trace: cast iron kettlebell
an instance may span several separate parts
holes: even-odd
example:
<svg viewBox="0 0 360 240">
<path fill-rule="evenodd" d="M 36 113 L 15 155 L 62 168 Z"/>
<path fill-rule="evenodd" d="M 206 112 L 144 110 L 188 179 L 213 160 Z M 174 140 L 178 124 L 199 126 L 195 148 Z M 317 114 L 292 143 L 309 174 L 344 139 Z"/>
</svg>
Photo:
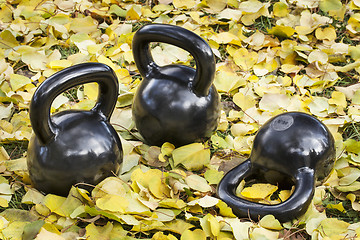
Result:
<svg viewBox="0 0 360 240">
<path fill-rule="evenodd" d="M 65 69 L 53 75 L 44 81 L 37 89 L 32 98 L 30 106 L 30 118 L 34 134 L 29 143 L 27 160 L 30 178 L 37 189 L 43 192 L 66 196 L 72 185 L 79 183 L 94 185 L 107 177 L 117 173 L 122 160 L 122 146 L 116 130 L 108 123 L 117 101 L 118 91 L 118 85 L 117 78 L 112 69 L 106 65 L 99 63 L 83 63 Z M 50 116 L 50 110 L 52 102 L 59 94 L 72 87 L 91 82 L 96 82 L 99 86 L 99 94 L 97 102 L 91 110 L 67 110 Z"/>
<path fill-rule="evenodd" d="M 184 145 L 204 137 L 209 137 L 216 128 L 220 114 L 219 100 L 219 96 L 215 88 L 212 83 L 214 78 L 215 70 L 215 60 L 211 49 L 207 43 L 200 37 L 193 32 L 177 26 L 161 24 L 146 25 L 137 31 L 133 38 L 133 54 L 136 65 L 143 79 L 135 95 L 133 105 L 133 117 L 138 130 L 148 144 L 161 146 L 164 142 L 170 142 L 177 146 Z M 149 42 L 159 42 L 171 44 L 181 48 L 187 51 L 194 57 L 196 64 L 196 69 L 187 66 L 174 64 L 165 66 L 158 66 L 154 61 L 151 54 L 149 46 Z"/>
<path fill-rule="evenodd" d="M 235 215 L 239 217 L 250 217 L 255 220 L 265 215 L 270 214 L 274 215 L 277 219 L 283 222 L 296 218 L 305 212 L 313 197 L 316 180 L 323 180 L 330 172 L 333 166 L 335 159 L 335 150 L 333 137 L 325 125 L 315 118 L 307 114 L 298 112 L 290 112 L 276 116 L 268 121 L 261 127 L 256 136 L 253 143 L 253 147 L 250 158 L 227 173 L 218 185 L 217 193 L 219 197 L 231 207 Z M 273 205 L 267 205 L 253 202 L 240 198 L 235 195 L 235 191 L 239 183 L 245 178 L 258 177 L 260 173 L 265 179 L 274 184 L 282 182 L 275 179 L 282 175 L 291 180 L 295 185 L 295 189 L 292 195 L 285 201 L 279 204 Z"/>
</svg>

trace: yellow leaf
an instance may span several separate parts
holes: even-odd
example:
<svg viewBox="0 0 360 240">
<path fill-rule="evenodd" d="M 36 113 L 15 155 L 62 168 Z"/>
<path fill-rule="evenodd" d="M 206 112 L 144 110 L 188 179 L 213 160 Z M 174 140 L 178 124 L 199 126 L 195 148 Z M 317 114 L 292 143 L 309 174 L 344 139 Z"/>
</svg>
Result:
<svg viewBox="0 0 360 240">
<path fill-rule="evenodd" d="M 278 220 L 272 215 L 265 215 L 259 222 L 260 226 L 266 228 L 266 229 L 275 230 L 282 230 L 283 228 Z"/>
<path fill-rule="evenodd" d="M 343 206 L 342 202 L 337 203 L 339 204 L 329 204 L 325 207 L 328 209 L 336 209 L 340 211 L 341 212 L 345 213 L 346 211 Z"/>
<path fill-rule="evenodd" d="M 249 71 L 256 63 L 258 59 L 258 54 L 255 52 L 247 52 L 249 51 L 245 48 L 241 48 L 235 51 L 233 56 L 235 63 L 245 71 Z"/>
<path fill-rule="evenodd" d="M 259 11 L 265 5 L 259 1 L 255 0 L 250 0 L 248 1 L 242 1 L 239 6 L 239 10 L 240 10 L 246 13 L 255 13 Z"/>
<path fill-rule="evenodd" d="M 208 169 L 204 174 L 205 179 L 210 183 L 208 184 L 218 184 L 223 177 L 224 176 L 223 172 L 220 172 L 214 169 Z"/>
<path fill-rule="evenodd" d="M 206 240 L 206 234 L 202 231 L 204 230 L 199 229 L 195 229 L 194 231 L 189 230 L 185 230 L 181 235 L 181 240 Z"/>
<path fill-rule="evenodd" d="M 86 239 L 93 240 L 106 240 L 110 239 L 110 235 L 113 228 L 113 224 L 110 222 L 106 222 L 108 223 L 104 226 L 97 226 L 93 223 L 90 224 L 86 226 Z"/>
<path fill-rule="evenodd" d="M 273 6 L 273 12 L 276 17 L 286 17 L 289 13 L 288 5 L 282 2 L 276 2 Z"/>
<path fill-rule="evenodd" d="M 140 184 L 142 186 L 149 189 L 150 192 L 157 198 L 161 199 L 169 195 L 170 190 L 166 183 L 166 178 L 165 173 L 157 169 L 151 169 L 145 172 L 145 174 L 141 169 L 137 169 L 131 174 L 131 179 L 133 182 L 132 186 L 135 187 L 134 185 L 136 182 Z"/>
<path fill-rule="evenodd" d="M 177 240 L 177 238 L 171 234 L 167 235 L 165 235 L 165 234 L 161 232 L 158 232 L 154 234 L 151 240 Z"/>
<path fill-rule="evenodd" d="M 196 4 L 197 3 L 193 0 L 173 0 L 173 4 L 175 7 L 176 8 L 182 8 L 189 9 L 193 8 Z"/>
<path fill-rule="evenodd" d="M 248 187 L 244 188 L 241 192 L 241 195 L 247 198 L 252 199 L 264 199 L 274 193 L 278 188 L 279 187 L 269 184 L 265 184 L 259 183 L 261 184 L 254 184 L 250 187 Z"/>
<path fill-rule="evenodd" d="M 352 59 L 355 60 L 355 61 L 360 59 L 360 46 L 349 46 L 348 51 Z"/>
<path fill-rule="evenodd" d="M 16 74 L 11 74 L 10 77 L 10 81 L 11 87 L 13 91 L 16 91 L 28 84 L 32 82 L 31 81 L 28 77 L 22 75 Z"/>
<path fill-rule="evenodd" d="M 115 70 L 115 73 L 119 81 L 120 82 L 124 84 L 130 84 L 132 80 L 131 76 L 130 75 L 128 70 L 124 68 L 120 68 Z"/>
<path fill-rule="evenodd" d="M 3 198 L 3 197 L 0 196 L 0 206 L 6 208 L 10 205 L 8 205 L 9 201 L 8 200 Z"/>
<path fill-rule="evenodd" d="M 321 62 L 319 63 L 324 64 L 328 62 L 328 55 L 324 52 L 320 50 L 315 50 L 311 52 L 308 57 L 308 61 L 309 63 L 316 62 Z"/>
<path fill-rule="evenodd" d="M 129 20 L 139 20 L 140 17 L 137 11 L 135 11 L 135 10 L 133 7 L 129 9 L 126 14 L 126 19 Z"/>
<path fill-rule="evenodd" d="M 355 61 L 355 62 L 348 64 L 344 66 L 335 66 L 335 71 L 346 72 L 348 72 L 356 68 L 360 67 L 360 61 Z"/>
<path fill-rule="evenodd" d="M 317 28 L 315 32 L 315 36 L 320 40 L 326 40 L 333 41 L 335 40 L 337 36 L 336 37 L 336 32 L 334 28 L 335 27 L 327 27 L 325 28 Z"/>
<path fill-rule="evenodd" d="M 180 209 L 184 209 L 182 208 L 186 207 L 186 203 L 183 200 L 179 199 L 169 198 L 165 198 L 159 202 L 159 207 L 171 208 Z"/>
<path fill-rule="evenodd" d="M 58 196 L 53 194 L 49 194 L 45 196 L 44 201 L 45 206 L 49 208 L 51 212 L 54 212 L 59 209 L 64 202 L 65 202 L 66 198 L 64 197 Z"/>
<path fill-rule="evenodd" d="M 70 60 L 63 59 L 61 60 L 54 60 L 49 63 L 49 67 L 53 69 L 61 69 L 69 67 L 73 64 L 72 63 Z"/>
<path fill-rule="evenodd" d="M 326 236 L 330 237 L 334 235 L 337 235 L 342 234 L 346 232 L 348 227 L 350 224 L 341 220 L 339 220 L 335 218 L 327 218 L 323 220 L 322 220 L 318 228 L 318 230 L 321 234 L 322 236 Z"/>
<path fill-rule="evenodd" d="M 360 89 L 358 89 L 358 91 L 357 89 L 352 97 L 352 103 L 355 104 L 360 105 Z"/>
<path fill-rule="evenodd" d="M 184 166 L 187 170 L 199 170 L 201 169 L 209 163 L 210 159 L 210 150 L 208 149 L 204 149 L 204 146 L 200 143 L 194 143 L 192 144 L 186 145 L 181 147 L 174 150 L 173 150 L 172 154 L 174 162 L 175 167 L 176 166 L 180 164 Z"/>
<path fill-rule="evenodd" d="M 189 206 L 195 206 L 195 204 L 197 204 L 202 207 L 205 208 L 213 207 L 214 206 L 218 204 L 220 200 L 218 199 L 207 195 L 207 196 L 204 197 L 199 199 L 194 200 L 188 203 Z M 195 174 L 194 176 L 196 176 Z"/>
<path fill-rule="evenodd" d="M 22 238 L 23 231 L 24 227 L 30 222 L 22 221 L 13 221 L 15 222 L 11 222 L 5 229 L 3 229 L 1 233 L 2 233 L 1 237 L 5 238 L 3 239 L 21 240 Z"/>
<path fill-rule="evenodd" d="M 198 175 L 194 174 L 185 178 L 185 181 L 188 186 L 192 189 L 195 190 L 202 192 L 207 192 L 211 191 L 211 188 L 207 181 L 202 177 Z"/>
<path fill-rule="evenodd" d="M 38 240 L 46 240 L 50 239 L 55 240 L 64 240 L 66 239 L 58 234 L 54 233 L 53 233 L 49 231 L 48 232 L 45 228 L 41 228 L 41 229 L 39 233 L 40 234 L 37 234 L 35 239 Z"/>
<path fill-rule="evenodd" d="M 96 100 L 98 96 L 99 87 L 97 83 L 89 83 L 84 85 L 84 94 L 91 100 Z"/>
<path fill-rule="evenodd" d="M 26 193 L 23 197 L 22 199 L 22 203 L 27 204 L 39 204 L 43 202 L 44 200 L 44 195 L 42 194 L 36 190 L 31 188 L 29 188 Z"/>
<path fill-rule="evenodd" d="M 345 197 L 350 200 L 352 204 L 352 208 L 356 211 L 360 211 L 360 205 L 359 201 L 356 201 L 357 199 L 356 195 L 352 193 L 349 194 Z"/>
<path fill-rule="evenodd" d="M 96 206 L 102 210 L 105 210 L 115 212 L 125 213 L 126 208 L 129 206 L 129 203 L 127 199 L 123 197 L 116 195 L 112 195 L 108 194 L 101 198 L 97 199 L 96 204 Z"/>
<path fill-rule="evenodd" d="M 10 49 L 19 45 L 19 44 L 13 34 L 8 30 L 5 30 L 0 33 L 0 47 L 6 49 Z"/>
<path fill-rule="evenodd" d="M 232 71 L 220 70 L 216 72 L 216 73 L 214 81 L 214 84 L 216 88 L 219 92 L 227 92 L 227 93 L 240 87 L 240 86 L 244 86 L 246 81 L 241 77 L 239 76 L 234 72 Z"/>
<path fill-rule="evenodd" d="M 213 35 L 212 35 L 210 39 L 220 44 L 226 44 L 231 43 L 235 44 L 239 46 L 241 46 L 241 43 L 239 37 L 234 34 L 230 32 L 220 32 L 222 33 L 217 33 Z"/>
<path fill-rule="evenodd" d="M 77 33 L 82 33 L 89 34 L 98 30 L 98 24 L 95 23 L 97 23 L 92 17 L 88 16 L 84 18 L 73 18 L 70 24 L 70 28 L 69 30 L 74 32 Z"/>
<path fill-rule="evenodd" d="M 346 98 L 344 93 L 337 91 L 333 91 L 331 97 L 332 98 L 328 100 L 329 104 L 331 104 L 342 107 L 343 108 L 344 108 L 348 105 L 347 104 Z"/>
<path fill-rule="evenodd" d="M 216 205 L 219 209 L 221 217 L 222 216 L 227 217 L 234 218 L 236 217 L 233 213 L 232 209 L 224 202 L 220 200 L 219 201 L 217 205 Z"/>
<path fill-rule="evenodd" d="M 127 185 L 123 183 L 119 178 L 115 177 L 109 177 L 105 179 L 96 186 L 92 192 L 92 196 L 95 198 L 100 198 L 108 194 L 122 196 L 124 198 L 127 192 L 127 191 L 125 187 Z"/>
<path fill-rule="evenodd" d="M 206 219 L 209 223 L 211 232 L 211 236 L 218 237 L 220 233 L 220 225 L 219 223 L 213 215 L 209 214 L 207 214 L 204 219 Z"/>
<path fill-rule="evenodd" d="M 208 5 L 212 11 L 213 10 L 216 13 L 220 12 L 222 10 L 226 7 L 227 1 L 228 0 L 206 0 L 207 7 Z"/>
<path fill-rule="evenodd" d="M 236 93 L 233 97 L 233 102 L 244 111 L 251 108 L 255 106 L 256 101 L 255 100 L 252 96 L 248 95 L 245 96 L 244 94 L 239 92 L 240 93 Z"/>
<path fill-rule="evenodd" d="M 26 158 L 24 157 L 22 158 L 16 159 L 9 161 L 8 161 L 5 163 L 8 171 L 22 171 L 27 170 L 27 165 Z"/>
<path fill-rule="evenodd" d="M 172 153 L 175 148 L 176 147 L 172 144 L 168 142 L 165 142 L 161 147 L 161 154 L 164 156 L 169 156 L 167 157 L 171 156 Z"/>
<path fill-rule="evenodd" d="M 291 192 L 293 191 L 289 190 L 282 190 L 281 192 L 280 190 L 279 197 L 279 198 L 281 201 L 282 202 L 286 201 L 291 195 Z"/>
<path fill-rule="evenodd" d="M 276 25 L 276 26 L 272 28 L 267 30 L 268 33 L 278 37 L 284 38 L 288 38 L 292 36 L 295 32 L 295 31 L 292 27 L 288 26 Z"/>
<path fill-rule="evenodd" d="M 337 10 L 341 8 L 342 8 L 342 2 L 339 0 L 321 0 L 319 6 L 322 11 L 327 12 L 331 10 Z"/>
</svg>

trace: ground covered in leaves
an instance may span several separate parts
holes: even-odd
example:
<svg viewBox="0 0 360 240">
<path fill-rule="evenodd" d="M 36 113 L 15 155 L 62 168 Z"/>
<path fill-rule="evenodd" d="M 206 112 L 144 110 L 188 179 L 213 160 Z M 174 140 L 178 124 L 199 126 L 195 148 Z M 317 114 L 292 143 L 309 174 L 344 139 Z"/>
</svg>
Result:
<svg viewBox="0 0 360 240">
<path fill-rule="evenodd" d="M 84 0 L 55 1 L 35 0 L 5 0 L 0 2 L 0 138 L 1 142 L 0 161 L 0 238 L 5 239 L 234 239 L 360 239 L 360 179 L 360 87 L 358 75 L 360 71 L 360 0 L 283 0 L 277 1 L 201 0 L 160 0 L 156 1 Z M 119 175 L 106 179 L 90 193 L 74 186 L 67 198 L 49 194 L 45 196 L 31 187 L 26 166 L 26 147 L 32 132 L 29 120 L 28 108 L 32 95 L 39 84 L 55 72 L 72 65 L 88 61 L 108 64 L 116 71 L 121 87 L 116 109 L 111 121 L 121 137 L 124 150 L 124 162 Z M 214 83 L 222 98 L 222 116 L 217 130 L 209 140 L 176 148 L 168 142 L 160 148 L 143 144 L 131 118 L 132 97 L 141 80 L 133 60 L 131 46 L 133 34 L 141 25 L 152 22 L 173 24 L 184 27 L 198 34 L 210 44 L 216 57 L 217 71 Z M 250 152 L 255 133 L 263 123 L 273 116 L 286 111 L 302 111 L 314 115 L 327 125 L 336 139 L 337 161 L 329 178 L 323 183 L 318 185 L 311 205 L 304 216 L 281 225 L 271 214 L 257 221 L 236 218 L 225 204 L 216 198 L 215 189 L 223 174 L 246 159 Z M 52 112 L 68 109 L 90 109 L 96 100 L 97 87 L 94 83 L 69 90 L 57 98 L 52 105 Z M 236 193 L 257 202 L 278 203 L 291 195 L 291 189 L 282 189 L 266 183 L 245 184 L 241 183 Z M 187 52 L 167 44 L 154 44 L 152 54 L 159 65 L 174 63 L 193 65 L 193 59 Z"/>
</svg>

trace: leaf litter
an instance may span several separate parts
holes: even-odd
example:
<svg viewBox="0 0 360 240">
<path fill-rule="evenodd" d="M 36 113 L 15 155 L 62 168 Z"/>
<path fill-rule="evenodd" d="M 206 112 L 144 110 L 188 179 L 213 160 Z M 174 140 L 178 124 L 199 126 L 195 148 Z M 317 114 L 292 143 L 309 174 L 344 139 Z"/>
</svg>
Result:
<svg viewBox="0 0 360 240">
<path fill-rule="evenodd" d="M 162 0 L 154 1 L 84 0 L 14 1 L 0 2 L 0 118 L 0 140 L 3 145 L 0 149 L 0 236 L 4 239 L 233 239 L 355 239 L 360 237 L 360 196 L 359 149 L 360 93 L 358 81 L 360 70 L 360 1 L 322 0 L 318 1 L 298 0 L 271 1 L 239 0 Z M 26 166 L 26 152 L 8 146 L 29 140 L 32 134 L 28 111 L 31 97 L 39 83 L 57 71 L 75 64 L 88 61 L 105 63 L 114 69 L 120 84 L 119 97 L 112 121 L 122 140 L 124 151 L 124 163 L 118 176 L 108 177 L 90 192 L 74 186 L 66 198 L 50 194 L 45 196 L 31 186 Z M 131 48 L 133 34 L 142 25 L 150 22 L 174 24 L 187 28 L 207 40 L 216 57 L 217 69 L 214 83 L 221 96 L 223 109 L 218 129 L 208 141 L 176 148 L 170 143 L 166 143 L 160 148 L 143 144 L 131 118 L 131 101 L 140 80 L 133 58 Z M 282 225 L 271 215 L 264 216 L 259 222 L 236 218 L 229 207 L 216 197 L 216 186 L 227 170 L 249 157 L 255 132 L 271 117 L 286 111 L 299 111 L 313 114 L 328 126 L 335 138 L 338 159 L 329 178 L 317 186 L 312 204 L 304 215 Z M 238 195 L 262 203 L 277 203 L 289 198 L 292 190 L 261 182 L 248 183 L 242 182 L 236 191 Z M 97 99 L 97 86 L 88 84 L 63 94 L 54 101 L 51 112 L 57 112 L 66 109 L 90 109 Z M 192 65 L 192 57 L 181 49 L 164 44 L 155 44 L 152 52 L 157 63 L 164 65 L 174 63 Z M 351 127 L 353 133 L 349 139 L 343 132 Z"/>
</svg>

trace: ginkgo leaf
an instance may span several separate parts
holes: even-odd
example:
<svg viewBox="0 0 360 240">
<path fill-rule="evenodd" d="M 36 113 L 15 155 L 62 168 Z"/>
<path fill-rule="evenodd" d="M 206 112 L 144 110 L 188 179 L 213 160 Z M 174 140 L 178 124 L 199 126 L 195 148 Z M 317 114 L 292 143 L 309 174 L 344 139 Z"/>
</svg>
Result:
<svg viewBox="0 0 360 240">
<path fill-rule="evenodd" d="M 292 36 L 295 32 L 295 31 L 292 27 L 286 26 L 276 25 L 276 26 L 270 29 L 268 29 L 268 33 L 274 35 L 278 37 L 284 38 L 288 38 Z"/>
<path fill-rule="evenodd" d="M 322 0 L 321 2 L 320 0 L 320 4 L 319 6 L 322 11 L 327 12 L 331 10 L 337 10 L 342 7 L 342 4 L 340 0 Z"/>
<path fill-rule="evenodd" d="M 207 208 L 212 207 L 218 204 L 219 203 L 219 199 L 213 197 L 207 196 L 204 197 L 199 199 L 197 199 L 192 201 L 187 204 L 190 206 L 194 206 L 196 204 L 204 208 Z"/>
<path fill-rule="evenodd" d="M 184 166 L 186 169 L 191 170 L 199 170 L 201 169 L 209 163 L 210 159 L 210 151 L 209 149 L 205 149 L 203 145 L 200 143 L 195 143 L 187 145 L 177 148 L 172 152 L 172 156 L 174 161 L 174 165 L 176 166 L 180 164 Z"/>
<path fill-rule="evenodd" d="M 262 184 L 258 183 L 260 184 L 255 184 L 250 187 L 248 187 L 244 188 L 241 192 L 241 195 L 247 198 L 252 199 L 264 199 L 269 196 L 273 193 L 278 189 L 278 187 L 270 184 Z"/>
<path fill-rule="evenodd" d="M 255 52 L 250 52 L 245 48 L 241 48 L 237 50 L 236 50 L 233 56 L 235 63 L 245 71 L 248 71 L 254 66 L 258 59 L 258 54 Z"/>
<path fill-rule="evenodd" d="M 273 7 L 273 12 L 276 17 L 284 17 L 288 15 L 289 14 L 288 5 L 286 3 L 282 2 L 276 2 Z"/>
<path fill-rule="evenodd" d="M 265 215 L 259 222 L 260 226 L 271 230 L 282 230 L 283 228 L 278 220 L 272 215 Z"/>
<path fill-rule="evenodd" d="M 255 103 L 256 102 L 254 98 L 248 95 L 244 95 L 244 94 L 239 92 L 234 95 L 233 98 L 234 103 L 238 106 L 244 111 L 253 107 L 254 107 Z"/>
<path fill-rule="evenodd" d="M 185 181 L 186 183 L 191 189 L 196 190 L 202 192 L 207 192 L 211 191 L 211 188 L 206 180 L 202 177 L 198 175 L 193 174 L 185 178 Z"/>
<path fill-rule="evenodd" d="M 315 36 L 320 40 L 324 40 L 325 39 L 331 41 L 335 40 L 337 36 L 336 37 L 336 32 L 334 28 L 332 27 L 329 27 L 325 28 L 317 28 L 315 32 Z"/>
<path fill-rule="evenodd" d="M 28 77 L 22 75 L 16 74 L 11 74 L 10 77 L 10 82 L 11 86 L 14 91 L 18 90 L 28 84 L 32 82 L 31 81 Z"/>
<path fill-rule="evenodd" d="M 346 222 L 339 220 L 335 218 L 327 218 L 323 220 L 322 220 L 318 228 L 318 229 L 322 234 L 323 236 L 327 236 L 331 237 L 332 235 L 336 235 L 341 234 L 346 232 L 348 227 L 350 224 Z"/>
<path fill-rule="evenodd" d="M 125 210 L 128 206 L 130 204 L 126 198 L 116 195 L 112 195 L 108 194 L 101 198 L 97 199 L 96 204 L 96 206 L 100 208 L 101 210 L 105 210 L 115 212 L 125 213 Z"/>
<path fill-rule="evenodd" d="M 195 229 L 194 231 L 189 230 L 185 230 L 182 234 L 181 236 L 181 240 L 206 240 L 206 234 L 202 231 L 204 230 L 199 229 Z"/>
</svg>

